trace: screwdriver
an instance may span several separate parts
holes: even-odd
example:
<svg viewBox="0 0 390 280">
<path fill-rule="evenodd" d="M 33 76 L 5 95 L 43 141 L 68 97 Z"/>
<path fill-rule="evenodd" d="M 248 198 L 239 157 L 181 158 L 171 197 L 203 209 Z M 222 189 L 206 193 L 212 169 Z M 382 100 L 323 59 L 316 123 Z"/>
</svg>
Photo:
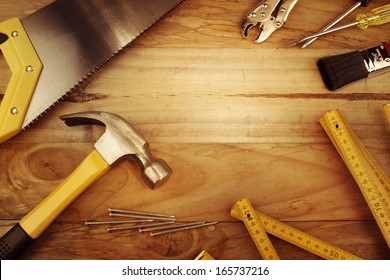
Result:
<svg viewBox="0 0 390 280">
<path fill-rule="evenodd" d="M 342 20 L 347 16 L 358 8 L 362 6 L 366 8 L 371 0 L 360 0 L 355 4 L 338 17 L 321 30 L 320 32 L 323 32 L 328 30 L 334 26 Z M 318 37 L 315 37 L 315 38 L 308 40 L 303 44 L 301 48 L 305 48 L 315 41 Z"/>
<path fill-rule="evenodd" d="M 321 36 L 337 31 L 354 26 L 357 26 L 358 28 L 363 30 L 368 28 L 370 26 L 377 25 L 381 25 L 390 22 L 390 4 L 387 5 L 373 9 L 373 10 L 365 14 L 360 12 L 356 17 L 356 21 L 348 24 L 321 32 L 304 38 L 291 44 L 290 47 L 307 41 L 317 37 Z"/>
</svg>

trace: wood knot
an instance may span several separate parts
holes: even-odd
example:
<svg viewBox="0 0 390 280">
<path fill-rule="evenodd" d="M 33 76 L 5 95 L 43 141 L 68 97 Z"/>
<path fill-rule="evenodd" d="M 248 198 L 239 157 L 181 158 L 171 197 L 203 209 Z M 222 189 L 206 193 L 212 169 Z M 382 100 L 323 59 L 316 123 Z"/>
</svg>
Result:
<svg viewBox="0 0 390 280">
<path fill-rule="evenodd" d="M 297 200 L 290 203 L 290 215 L 288 216 L 299 216 L 305 214 L 310 211 L 312 207 L 310 203 L 306 200 Z"/>
<path fill-rule="evenodd" d="M 63 179 L 71 173 L 75 169 L 85 156 L 80 151 L 74 150 L 67 148 L 44 148 L 34 151 L 29 155 L 27 164 L 30 171 L 33 175 L 40 179 L 48 181 L 57 180 Z"/>
<path fill-rule="evenodd" d="M 77 103 L 83 103 L 92 101 L 105 98 L 108 96 L 103 94 L 97 95 L 99 94 L 94 94 L 86 93 L 80 90 L 77 91 L 73 91 L 66 95 L 63 99 L 64 102 Z"/>
</svg>

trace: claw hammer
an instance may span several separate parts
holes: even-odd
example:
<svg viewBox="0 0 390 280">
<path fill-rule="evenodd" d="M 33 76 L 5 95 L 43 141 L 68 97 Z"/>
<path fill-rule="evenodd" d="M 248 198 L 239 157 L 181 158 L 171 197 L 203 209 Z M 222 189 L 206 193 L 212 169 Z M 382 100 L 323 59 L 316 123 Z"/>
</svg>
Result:
<svg viewBox="0 0 390 280">
<path fill-rule="evenodd" d="M 111 165 L 121 158 L 129 156 L 139 162 L 142 169 L 142 173 L 147 183 L 152 189 L 166 181 L 172 172 L 168 165 L 162 160 L 154 157 L 151 153 L 147 142 L 126 120 L 119 116 L 108 112 L 99 112 L 91 111 L 65 115 L 60 117 L 68 126 L 72 126 L 84 124 L 94 124 L 106 126 L 105 132 L 95 144 L 95 148 L 69 176 L 65 180 L 61 185 L 57 188 L 37 206 L 24 217 L 0 239 L 0 243 L 1 259 L 15 259 L 20 257 L 21 255 L 44 231 L 63 211 L 66 207 L 78 197 L 85 189 L 102 176 L 109 170 Z"/>
</svg>

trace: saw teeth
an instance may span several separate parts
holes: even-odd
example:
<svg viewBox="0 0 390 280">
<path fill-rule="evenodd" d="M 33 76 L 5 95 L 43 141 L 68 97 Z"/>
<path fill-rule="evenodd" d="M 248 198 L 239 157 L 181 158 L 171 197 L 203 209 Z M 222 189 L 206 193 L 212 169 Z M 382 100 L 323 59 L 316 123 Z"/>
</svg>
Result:
<svg viewBox="0 0 390 280">
<path fill-rule="evenodd" d="M 175 6 L 172 9 L 162 16 L 155 22 L 141 31 L 133 37 L 129 39 L 129 42 L 120 47 L 120 48 L 99 65 L 92 69 L 83 77 L 68 91 L 31 121 L 23 126 L 22 129 L 23 130 L 30 127 L 45 114 L 50 110 L 58 103 L 64 100 L 68 94 L 77 90 L 82 90 L 83 88 L 88 86 L 89 82 L 98 71 L 112 61 L 122 50 L 126 48 L 132 44 L 137 40 L 150 28 L 154 25 L 172 14 L 174 10 L 175 10 L 185 2 L 185 0 L 183 0 Z"/>
</svg>

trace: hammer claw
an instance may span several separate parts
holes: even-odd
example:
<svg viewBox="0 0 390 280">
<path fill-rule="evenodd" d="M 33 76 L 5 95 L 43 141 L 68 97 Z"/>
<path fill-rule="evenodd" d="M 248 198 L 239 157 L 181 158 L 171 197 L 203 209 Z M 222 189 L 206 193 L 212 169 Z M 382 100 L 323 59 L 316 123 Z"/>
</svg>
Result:
<svg viewBox="0 0 390 280">
<path fill-rule="evenodd" d="M 91 124 L 102 125 L 106 127 L 106 131 L 95 144 L 95 148 L 110 165 L 119 159 L 126 156 L 130 156 L 138 162 L 141 166 L 145 180 L 152 189 L 166 181 L 172 172 L 168 165 L 163 160 L 155 158 L 150 152 L 149 145 L 143 136 L 123 118 L 117 115 L 111 113 L 98 111 L 88 111 L 65 115 L 60 117 L 67 125 L 71 126 L 87 124 Z"/>
</svg>

